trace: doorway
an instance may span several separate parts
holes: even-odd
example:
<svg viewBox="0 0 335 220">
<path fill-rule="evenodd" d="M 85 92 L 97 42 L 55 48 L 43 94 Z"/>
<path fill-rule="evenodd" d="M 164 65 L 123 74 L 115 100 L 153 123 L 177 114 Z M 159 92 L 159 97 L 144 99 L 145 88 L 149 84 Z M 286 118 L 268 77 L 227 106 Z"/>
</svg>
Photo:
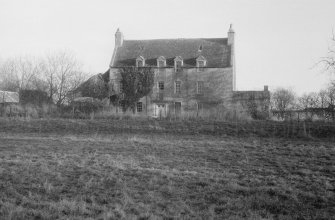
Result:
<svg viewBox="0 0 335 220">
<path fill-rule="evenodd" d="M 176 116 L 180 116 L 181 114 L 181 102 L 175 102 L 175 114 Z"/>
<path fill-rule="evenodd" d="M 160 118 L 162 118 L 166 117 L 166 108 L 165 104 L 157 104 L 155 110 L 155 115 Z"/>
</svg>

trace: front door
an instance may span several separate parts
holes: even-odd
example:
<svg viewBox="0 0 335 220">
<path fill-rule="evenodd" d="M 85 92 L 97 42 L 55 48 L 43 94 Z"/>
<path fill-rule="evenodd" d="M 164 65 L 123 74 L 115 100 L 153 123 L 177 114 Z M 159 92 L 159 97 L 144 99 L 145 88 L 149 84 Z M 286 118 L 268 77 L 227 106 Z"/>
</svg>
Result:
<svg viewBox="0 0 335 220">
<path fill-rule="evenodd" d="M 166 113 L 165 104 L 157 104 L 156 107 L 156 111 L 155 113 L 157 114 L 154 114 L 160 118 L 162 118 L 166 117 Z"/>
<path fill-rule="evenodd" d="M 181 102 L 175 102 L 175 114 L 176 116 L 180 116 L 181 114 Z"/>
</svg>

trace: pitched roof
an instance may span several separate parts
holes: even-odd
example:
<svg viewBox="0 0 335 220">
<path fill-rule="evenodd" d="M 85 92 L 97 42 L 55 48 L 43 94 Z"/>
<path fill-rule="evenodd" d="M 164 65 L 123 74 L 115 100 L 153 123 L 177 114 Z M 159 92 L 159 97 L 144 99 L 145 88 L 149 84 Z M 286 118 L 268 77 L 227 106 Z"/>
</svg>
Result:
<svg viewBox="0 0 335 220">
<path fill-rule="evenodd" d="M 100 82 L 105 82 L 105 83 L 109 81 L 109 70 L 108 70 L 104 73 L 99 73 L 92 76 L 88 79 L 82 83 L 75 89 L 72 92 L 74 93 L 81 92 L 87 88 L 90 84 L 95 85 L 93 84 L 98 84 Z"/>
<path fill-rule="evenodd" d="M 0 103 L 19 103 L 19 93 L 17 92 L 4 91 L 0 91 Z"/>
<path fill-rule="evenodd" d="M 173 61 L 175 57 L 179 56 L 183 57 L 184 67 L 196 67 L 196 58 L 202 55 L 207 61 L 207 67 L 230 67 L 230 47 L 227 43 L 227 38 L 196 38 L 194 39 L 165 39 L 143 40 L 124 40 L 122 46 L 117 48 L 114 63 L 110 63 L 112 67 L 135 66 L 136 57 L 143 56 L 146 61 L 146 65 L 153 66 L 157 66 L 157 58 L 163 55 L 166 59 L 166 63 L 167 67 L 175 65 Z"/>
</svg>

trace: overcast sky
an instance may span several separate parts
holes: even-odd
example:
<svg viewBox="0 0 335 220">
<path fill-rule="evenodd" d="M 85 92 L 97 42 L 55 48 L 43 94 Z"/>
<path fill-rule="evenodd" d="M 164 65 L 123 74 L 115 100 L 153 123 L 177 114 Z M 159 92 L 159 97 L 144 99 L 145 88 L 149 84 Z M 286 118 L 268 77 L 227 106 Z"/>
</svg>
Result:
<svg viewBox="0 0 335 220">
<path fill-rule="evenodd" d="M 313 68 L 314 64 L 319 61 L 321 57 L 327 55 L 327 48 L 331 43 L 332 29 L 335 29 L 335 0 L 181 0 L 170 0 L 166 1 L 150 0 L 133 1 L 127 0 L 32 0 L 0 0 L 0 59 L 4 60 L 9 57 L 29 55 L 37 56 L 52 51 L 65 49 L 73 51 L 77 57 L 84 65 L 85 70 L 92 74 L 107 71 L 114 46 L 114 35 L 118 26 L 123 33 L 126 39 L 176 38 L 221 37 L 227 37 L 227 32 L 232 22 L 236 35 L 237 88 L 241 90 L 262 89 L 264 85 L 269 85 L 272 89 L 279 86 L 292 88 L 300 94 L 304 92 L 317 91 L 326 84 L 330 77 L 320 72 L 320 68 Z"/>
</svg>

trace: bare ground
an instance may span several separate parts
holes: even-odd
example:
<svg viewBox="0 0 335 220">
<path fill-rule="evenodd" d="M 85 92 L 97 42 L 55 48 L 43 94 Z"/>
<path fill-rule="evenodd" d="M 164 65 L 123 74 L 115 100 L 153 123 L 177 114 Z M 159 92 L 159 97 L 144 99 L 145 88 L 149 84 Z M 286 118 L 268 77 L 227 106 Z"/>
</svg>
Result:
<svg viewBox="0 0 335 220">
<path fill-rule="evenodd" d="M 203 135 L 194 136 L 188 135 L 140 134 L 122 133 L 111 135 L 71 135 L 12 133 L 2 132 L 0 136 L 0 219 L 335 219 L 335 144 L 327 141 L 290 140 L 278 138 L 218 137 Z"/>
</svg>

